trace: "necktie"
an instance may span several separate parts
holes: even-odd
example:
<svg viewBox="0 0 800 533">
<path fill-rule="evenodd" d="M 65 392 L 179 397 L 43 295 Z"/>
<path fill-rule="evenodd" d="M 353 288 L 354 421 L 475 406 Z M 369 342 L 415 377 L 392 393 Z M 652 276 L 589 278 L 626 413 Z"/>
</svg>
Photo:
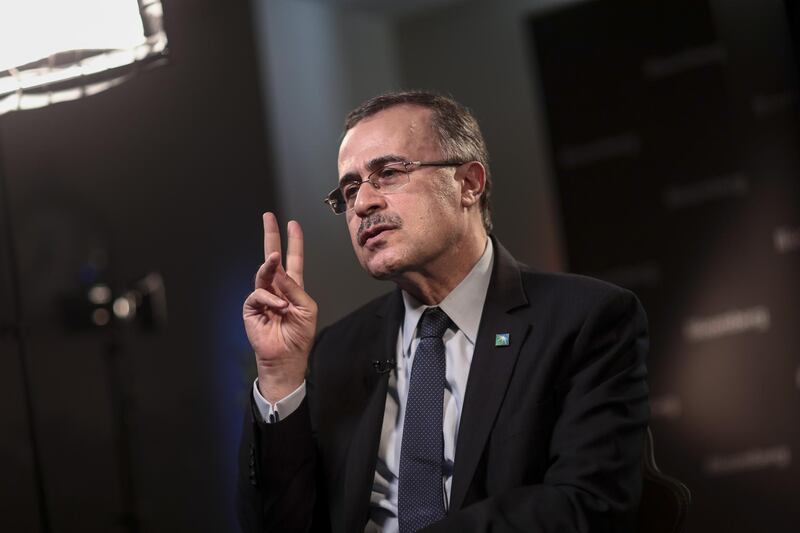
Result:
<svg viewBox="0 0 800 533">
<path fill-rule="evenodd" d="M 411 533 L 445 517 L 442 477 L 443 447 L 443 398 L 446 376 L 445 352 L 442 336 L 452 322 L 440 308 L 429 308 L 422 316 L 419 326 L 420 339 L 415 352 L 405 413 L 401 448 L 398 496 L 398 518 L 400 533 Z"/>
</svg>

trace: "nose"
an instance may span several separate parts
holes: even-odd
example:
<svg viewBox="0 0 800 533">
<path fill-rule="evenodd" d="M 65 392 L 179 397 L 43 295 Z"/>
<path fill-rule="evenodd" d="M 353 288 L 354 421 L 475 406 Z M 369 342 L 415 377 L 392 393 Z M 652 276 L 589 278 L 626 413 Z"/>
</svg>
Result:
<svg viewBox="0 0 800 533">
<path fill-rule="evenodd" d="M 383 194 L 372 186 L 371 182 L 364 182 L 357 191 L 355 203 L 353 209 L 356 214 L 361 218 L 377 210 L 385 207 L 385 198 Z"/>
</svg>

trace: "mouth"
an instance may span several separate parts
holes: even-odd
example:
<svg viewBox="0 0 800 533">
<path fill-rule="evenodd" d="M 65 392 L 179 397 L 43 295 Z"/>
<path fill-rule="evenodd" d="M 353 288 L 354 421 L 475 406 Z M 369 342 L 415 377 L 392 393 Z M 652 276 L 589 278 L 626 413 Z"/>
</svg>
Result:
<svg viewBox="0 0 800 533">
<path fill-rule="evenodd" d="M 396 226 L 391 225 L 387 224 L 378 224 L 370 227 L 362 232 L 359 236 L 358 240 L 359 244 L 363 247 L 370 241 L 377 237 L 384 232 L 396 229 Z"/>
</svg>

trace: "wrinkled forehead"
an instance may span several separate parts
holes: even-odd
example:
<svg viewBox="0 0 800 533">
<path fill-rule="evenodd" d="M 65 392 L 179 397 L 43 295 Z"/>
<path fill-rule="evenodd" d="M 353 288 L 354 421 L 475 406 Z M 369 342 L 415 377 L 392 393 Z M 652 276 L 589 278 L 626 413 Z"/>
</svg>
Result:
<svg viewBox="0 0 800 533">
<path fill-rule="evenodd" d="M 339 177 L 352 172 L 361 173 L 369 168 L 371 162 L 389 157 L 395 158 L 399 157 L 407 160 L 427 158 L 438 150 L 438 145 L 431 121 L 432 111 L 424 107 L 405 105 L 398 105 L 382 111 L 362 120 L 346 132 L 339 149 L 338 160 Z"/>
</svg>

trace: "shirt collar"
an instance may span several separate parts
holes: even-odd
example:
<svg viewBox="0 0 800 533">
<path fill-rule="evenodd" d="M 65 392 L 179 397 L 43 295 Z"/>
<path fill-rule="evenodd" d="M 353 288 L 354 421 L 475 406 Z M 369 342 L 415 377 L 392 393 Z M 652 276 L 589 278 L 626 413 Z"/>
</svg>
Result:
<svg viewBox="0 0 800 533">
<path fill-rule="evenodd" d="M 470 343 L 474 345 L 476 339 L 487 291 L 491 276 L 493 261 L 493 247 L 491 239 L 487 238 L 487 242 L 483 254 L 467 275 L 438 305 L 450 318 L 459 330 L 466 336 Z M 404 354 L 409 355 L 411 346 L 419 320 L 426 309 L 431 306 L 424 305 L 406 291 L 402 291 L 405 312 L 403 324 L 403 346 Z"/>
</svg>

